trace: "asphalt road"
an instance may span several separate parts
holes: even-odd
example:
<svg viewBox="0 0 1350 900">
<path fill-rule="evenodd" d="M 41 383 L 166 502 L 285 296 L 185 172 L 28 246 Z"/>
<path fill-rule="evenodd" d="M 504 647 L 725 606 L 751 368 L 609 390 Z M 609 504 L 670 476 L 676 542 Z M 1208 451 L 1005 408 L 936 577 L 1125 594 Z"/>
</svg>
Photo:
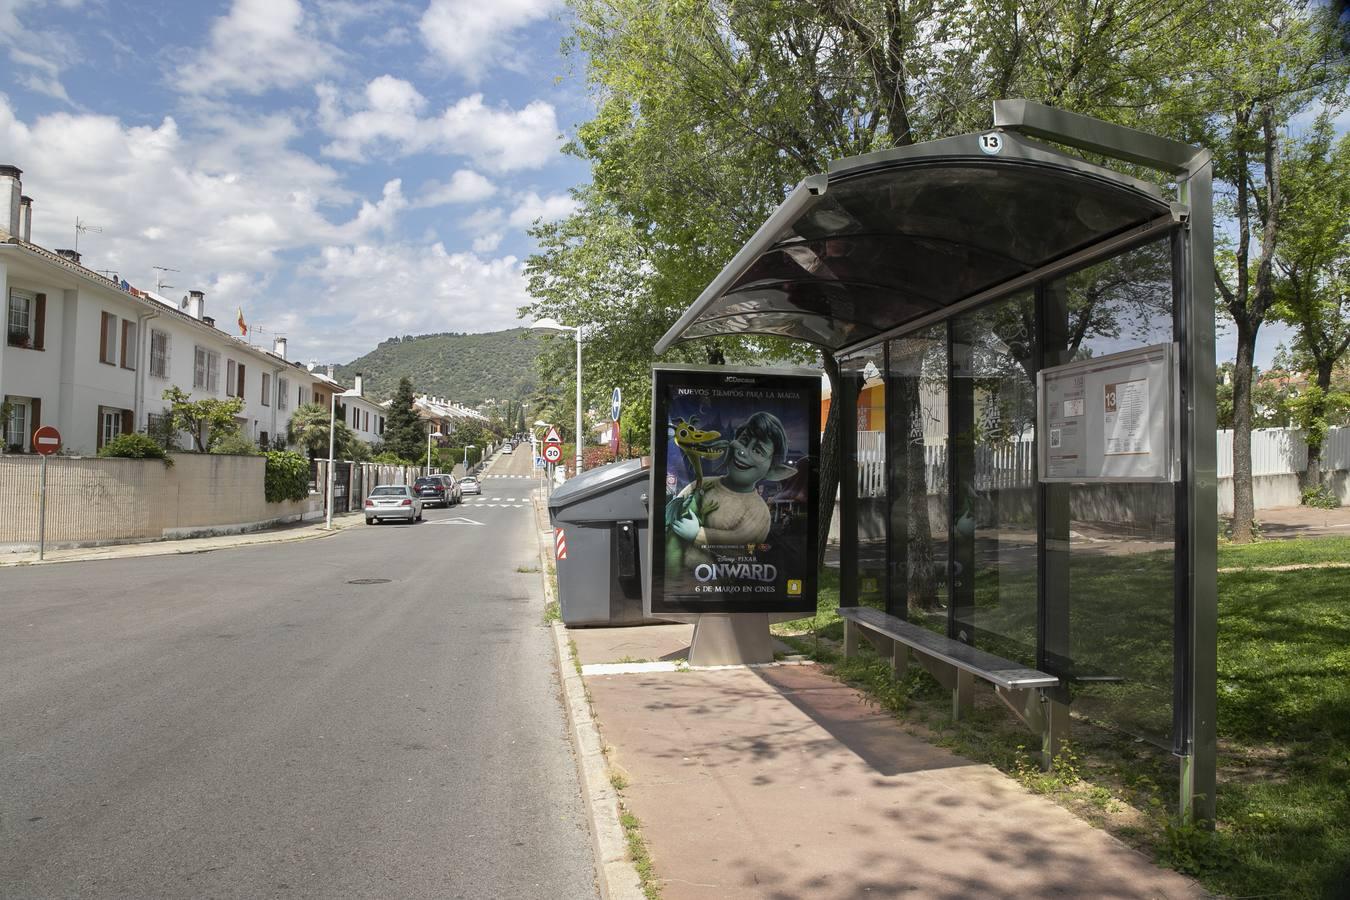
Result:
<svg viewBox="0 0 1350 900">
<path fill-rule="evenodd" d="M 7 569 L 0 575 L 0 897 L 51 897 L 424 897 L 583 898 L 596 896 L 593 856 L 541 606 L 528 480 L 488 476 L 483 496 L 451 510 L 428 510 L 425 523 L 355 527 L 325 539 L 209 553 Z"/>
</svg>

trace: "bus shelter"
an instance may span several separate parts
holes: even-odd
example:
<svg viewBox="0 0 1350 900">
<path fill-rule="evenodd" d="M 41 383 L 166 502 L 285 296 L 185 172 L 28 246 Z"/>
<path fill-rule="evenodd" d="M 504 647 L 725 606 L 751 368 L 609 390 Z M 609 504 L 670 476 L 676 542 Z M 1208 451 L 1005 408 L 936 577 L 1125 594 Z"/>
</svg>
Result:
<svg viewBox="0 0 1350 900">
<path fill-rule="evenodd" d="M 868 607 L 936 635 L 1052 676 L 1058 682 L 1046 693 L 1057 707 L 1162 746 L 1179 758 L 1181 812 L 1212 821 L 1215 801 L 1216 561 L 1215 377 L 1210 153 L 1200 148 L 1023 100 L 996 101 L 993 129 L 841 160 L 799 184 L 655 347 L 658 356 L 678 340 L 729 334 L 783 336 L 816 344 L 839 361 L 843 382 L 832 398 L 842 413 L 840 517 L 841 607 Z"/>
</svg>

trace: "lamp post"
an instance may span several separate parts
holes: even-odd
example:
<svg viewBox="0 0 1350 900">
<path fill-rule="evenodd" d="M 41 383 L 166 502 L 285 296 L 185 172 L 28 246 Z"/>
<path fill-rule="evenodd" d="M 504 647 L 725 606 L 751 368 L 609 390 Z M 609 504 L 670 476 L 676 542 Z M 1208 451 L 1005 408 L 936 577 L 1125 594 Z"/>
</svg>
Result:
<svg viewBox="0 0 1350 900">
<path fill-rule="evenodd" d="M 467 451 L 472 448 L 476 448 L 476 445 L 470 444 L 466 444 L 464 450 L 464 461 L 463 463 L 466 476 L 468 472 L 467 459 Z"/>
<path fill-rule="evenodd" d="M 575 433 L 576 450 L 575 455 L 575 472 L 580 475 L 582 468 L 583 434 L 582 427 L 582 327 L 565 326 L 550 318 L 544 318 L 531 324 L 532 329 L 557 333 L 572 333 L 576 343 L 576 410 Z"/>
<path fill-rule="evenodd" d="M 330 434 L 327 476 L 326 530 L 332 530 L 332 522 L 334 495 L 335 469 L 335 416 L 338 397 L 360 396 L 355 390 L 348 390 L 339 394 L 335 392 L 331 395 L 330 412 Z"/>
<path fill-rule="evenodd" d="M 439 438 L 443 436 L 443 434 L 437 430 L 428 431 L 427 450 L 427 461 L 426 465 L 427 473 L 425 474 L 430 474 L 431 462 L 431 443 L 433 438 Z"/>
</svg>

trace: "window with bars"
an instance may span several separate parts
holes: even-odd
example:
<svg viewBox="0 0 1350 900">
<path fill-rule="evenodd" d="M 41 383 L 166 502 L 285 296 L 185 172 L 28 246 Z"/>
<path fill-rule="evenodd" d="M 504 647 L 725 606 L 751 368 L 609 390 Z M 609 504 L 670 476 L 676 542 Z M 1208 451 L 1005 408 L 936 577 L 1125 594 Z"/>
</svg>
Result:
<svg viewBox="0 0 1350 900">
<path fill-rule="evenodd" d="M 152 328 L 150 342 L 150 375 L 154 377 L 164 379 L 168 378 L 169 356 L 169 349 L 170 339 L 168 333 Z"/>
</svg>

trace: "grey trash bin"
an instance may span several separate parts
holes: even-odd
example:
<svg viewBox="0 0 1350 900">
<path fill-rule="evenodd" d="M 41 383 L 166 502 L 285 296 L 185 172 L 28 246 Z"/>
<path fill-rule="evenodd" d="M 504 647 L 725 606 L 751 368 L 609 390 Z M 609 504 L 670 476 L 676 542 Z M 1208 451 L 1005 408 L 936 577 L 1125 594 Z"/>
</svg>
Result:
<svg viewBox="0 0 1350 900">
<path fill-rule="evenodd" d="M 555 530 L 555 551 L 561 619 L 568 627 L 656 624 L 643 616 L 643 596 L 649 564 L 647 495 L 650 473 L 646 460 L 629 460 L 595 468 L 570 479 L 556 489 L 549 499 L 550 520 Z M 566 558 L 557 558 L 558 529 L 566 547 Z"/>
</svg>

